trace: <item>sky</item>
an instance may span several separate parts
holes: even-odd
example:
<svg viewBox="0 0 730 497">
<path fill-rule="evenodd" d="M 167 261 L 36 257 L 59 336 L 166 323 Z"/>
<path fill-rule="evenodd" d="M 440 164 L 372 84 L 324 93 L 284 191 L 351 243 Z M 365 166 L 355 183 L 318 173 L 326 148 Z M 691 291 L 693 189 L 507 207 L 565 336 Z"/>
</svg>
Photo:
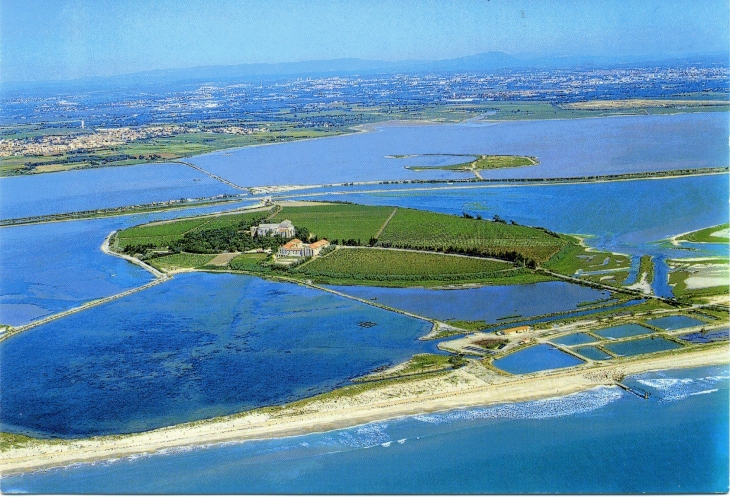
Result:
<svg viewBox="0 0 730 497">
<path fill-rule="evenodd" d="M 179 0 L 0 0 L 0 81 L 36 81 L 125 74 L 147 70 L 235 64 L 357 58 L 380 60 L 439 60 L 498 50 L 512 55 L 675 56 L 728 51 L 730 8 L 727 0 L 575 0 L 482 0 L 424 1 L 391 0 L 309 1 Z"/>
</svg>

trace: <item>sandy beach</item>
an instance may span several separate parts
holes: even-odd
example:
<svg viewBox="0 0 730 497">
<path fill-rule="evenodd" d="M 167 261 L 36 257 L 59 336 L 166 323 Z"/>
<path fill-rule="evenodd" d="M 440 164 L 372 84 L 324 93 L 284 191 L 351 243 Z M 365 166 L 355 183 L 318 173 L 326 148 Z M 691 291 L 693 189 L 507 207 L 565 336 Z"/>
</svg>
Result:
<svg viewBox="0 0 730 497">
<path fill-rule="evenodd" d="M 603 385 L 614 385 L 616 380 L 625 376 L 653 370 L 684 368 L 730 363 L 730 350 L 726 343 L 712 346 L 688 349 L 654 357 L 622 358 L 607 366 L 581 367 L 516 376 L 500 375 L 476 363 L 445 374 L 354 390 L 342 395 L 325 395 L 301 401 L 279 408 L 265 408 L 226 417 L 183 424 L 137 434 L 96 437 L 91 439 L 34 441 L 22 446 L 3 451 L 0 463 L 0 474 L 18 473 L 88 461 L 111 459 L 177 447 L 213 444 L 222 442 L 285 437 L 354 426 L 374 421 L 443 410 L 510 402 L 519 402 L 566 395 Z"/>
</svg>

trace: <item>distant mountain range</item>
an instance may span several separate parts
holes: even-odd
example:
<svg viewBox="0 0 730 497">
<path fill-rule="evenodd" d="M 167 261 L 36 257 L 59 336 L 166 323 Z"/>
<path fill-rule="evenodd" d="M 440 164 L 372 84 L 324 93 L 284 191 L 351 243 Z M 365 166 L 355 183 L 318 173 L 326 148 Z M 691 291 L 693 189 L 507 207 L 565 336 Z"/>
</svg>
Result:
<svg viewBox="0 0 730 497">
<path fill-rule="evenodd" d="M 434 72 L 491 72 L 515 69 L 534 69 L 583 68 L 598 67 L 607 68 L 624 66 L 681 65 L 696 64 L 729 66 L 729 53 L 715 53 L 678 57 L 630 57 L 574 56 L 554 57 L 540 56 L 518 57 L 501 52 L 488 52 L 458 58 L 433 61 L 381 61 L 352 58 L 298 62 L 226 65 L 154 70 L 122 75 L 103 77 L 88 77 L 76 80 L 2 83 L 3 92 L 29 87 L 55 89 L 66 88 L 71 89 L 102 88 L 114 86 L 135 86 L 141 84 L 161 84 L 177 82 L 229 82 L 235 80 L 250 81 L 264 79 L 278 79 L 288 77 L 342 76 Z"/>
</svg>

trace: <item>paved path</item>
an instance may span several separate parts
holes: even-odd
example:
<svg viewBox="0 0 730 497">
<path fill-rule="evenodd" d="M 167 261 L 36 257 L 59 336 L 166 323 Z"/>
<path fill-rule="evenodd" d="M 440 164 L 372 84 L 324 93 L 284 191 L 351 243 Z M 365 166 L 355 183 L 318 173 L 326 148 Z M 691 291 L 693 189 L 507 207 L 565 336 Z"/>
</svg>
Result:
<svg viewBox="0 0 730 497">
<path fill-rule="evenodd" d="M 172 162 L 179 163 L 190 167 L 197 170 L 202 173 L 207 175 L 212 178 L 217 180 L 233 188 L 240 190 L 248 191 L 248 188 L 237 185 L 223 178 L 201 168 L 187 161 L 178 160 Z"/>
</svg>

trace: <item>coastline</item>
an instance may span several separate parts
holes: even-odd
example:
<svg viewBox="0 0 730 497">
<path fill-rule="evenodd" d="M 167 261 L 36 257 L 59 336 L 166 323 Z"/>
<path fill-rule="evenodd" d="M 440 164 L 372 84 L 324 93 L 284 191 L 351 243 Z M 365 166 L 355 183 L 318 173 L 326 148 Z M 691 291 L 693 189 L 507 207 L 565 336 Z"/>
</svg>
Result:
<svg viewBox="0 0 730 497">
<path fill-rule="evenodd" d="M 698 367 L 730 363 L 728 343 L 716 344 L 653 357 L 624 358 L 607 365 L 587 368 L 580 366 L 566 370 L 556 370 L 517 376 L 479 377 L 466 367 L 446 374 L 386 384 L 344 395 L 326 394 L 280 407 L 264 408 L 224 417 L 187 423 L 135 434 L 51 441 L 35 440 L 27 445 L 2 451 L 0 474 L 9 475 L 78 463 L 112 459 L 145 453 L 153 453 L 166 449 L 241 441 L 279 438 L 335 430 L 388 419 L 454 409 L 505 403 L 521 402 L 568 395 L 600 386 L 616 385 L 616 378 L 650 371 Z"/>
</svg>

